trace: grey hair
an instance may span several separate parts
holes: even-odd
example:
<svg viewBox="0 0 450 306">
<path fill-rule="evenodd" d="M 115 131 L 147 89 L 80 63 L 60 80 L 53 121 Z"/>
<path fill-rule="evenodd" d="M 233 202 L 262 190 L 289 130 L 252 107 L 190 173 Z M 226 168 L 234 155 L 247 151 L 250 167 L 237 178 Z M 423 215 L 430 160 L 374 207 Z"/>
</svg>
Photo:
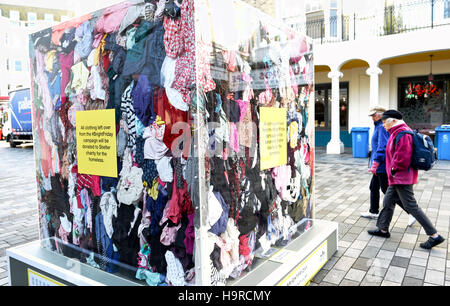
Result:
<svg viewBox="0 0 450 306">
<path fill-rule="evenodd" d="M 387 118 L 385 121 L 388 123 L 392 123 L 393 122 L 398 120 L 394 118 Z"/>
</svg>

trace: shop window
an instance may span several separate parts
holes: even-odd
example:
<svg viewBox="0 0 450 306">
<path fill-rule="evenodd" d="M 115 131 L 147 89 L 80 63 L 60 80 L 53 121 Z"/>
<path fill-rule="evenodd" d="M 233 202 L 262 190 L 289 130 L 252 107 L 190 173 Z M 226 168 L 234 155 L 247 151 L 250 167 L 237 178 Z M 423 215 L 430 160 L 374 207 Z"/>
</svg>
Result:
<svg viewBox="0 0 450 306">
<path fill-rule="evenodd" d="M 315 97 L 315 123 L 316 129 L 321 130 L 331 130 L 332 106 L 332 95 L 331 84 L 321 84 L 316 86 Z M 349 83 L 340 83 L 340 100 L 339 104 L 340 114 L 340 126 L 342 130 L 348 129 L 348 97 Z"/>
<path fill-rule="evenodd" d="M 450 123 L 450 75 L 441 75 L 439 76 L 434 76 L 434 82 L 429 82 L 427 77 L 411 78 L 399 79 L 399 97 L 398 110 L 403 113 L 405 122 L 413 129 L 426 130 L 433 130 L 440 125 Z"/>
</svg>

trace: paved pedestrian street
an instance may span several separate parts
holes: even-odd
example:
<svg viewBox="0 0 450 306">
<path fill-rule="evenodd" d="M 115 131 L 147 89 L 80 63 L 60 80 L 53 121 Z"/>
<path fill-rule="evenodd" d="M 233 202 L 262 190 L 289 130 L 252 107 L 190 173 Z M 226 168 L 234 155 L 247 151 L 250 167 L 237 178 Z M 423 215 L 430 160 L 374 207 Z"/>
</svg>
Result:
<svg viewBox="0 0 450 306">
<path fill-rule="evenodd" d="M 347 152 L 341 156 L 325 155 L 323 149 L 316 149 L 316 218 L 339 222 L 339 250 L 311 282 L 310 286 L 398 286 L 402 285 L 415 286 L 450 286 L 449 226 L 450 220 L 450 162 L 439 161 L 433 170 L 419 173 L 419 183 L 415 188 L 415 194 L 420 206 L 446 240 L 443 244 L 430 251 L 420 249 L 419 244 L 428 238 L 418 223 L 408 228 L 408 215 L 397 207 L 391 226 L 391 239 L 385 239 L 368 235 L 367 230 L 375 227 L 375 221 L 360 217 L 360 213 L 369 209 L 369 183 L 372 175 L 367 172 L 367 159 L 355 159 Z M 0 285 L 8 285 L 8 277 L 5 249 L 38 239 L 38 224 L 36 196 L 36 186 L 34 172 L 34 159 L 32 147 L 9 148 L 7 143 L 0 141 Z"/>
<path fill-rule="evenodd" d="M 450 223 L 450 162 L 440 160 L 430 172 L 419 171 L 419 183 L 414 188 L 416 198 L 420 206 L 446 241 L 430 251 L 421 249 L 419 244 L 429 239 L 417 221 L 412 227 L 408 227 L 408 216 L 401 208 L 397 207 L 391 224 L 391 239 L 370 236 L 366 230 L 375 228 L 376 221 L 360 217 L 361 212 L 369 211 L 370 201 L 369 185 L 372 174 L 367 172 L 368 159 L 354 159 L 349 152 L 340 156 L 324 154 L 323 150 L 316 149 L 316 218 L 339 222 L 339 244 L 338 251 L 312 281 L 310 285 L 329 286 L 432 286 L 450 285 L 449 227 Z M 383 196 L 380 200 L 381 208 Z"/>
</svg>

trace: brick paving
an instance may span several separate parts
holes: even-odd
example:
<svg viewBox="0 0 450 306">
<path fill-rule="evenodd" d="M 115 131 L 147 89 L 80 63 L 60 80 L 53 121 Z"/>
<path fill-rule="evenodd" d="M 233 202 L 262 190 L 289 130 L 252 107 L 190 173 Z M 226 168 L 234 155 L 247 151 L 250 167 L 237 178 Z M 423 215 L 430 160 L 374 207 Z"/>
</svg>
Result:
<svg viewBox="0 0 450 306">
<path fill-rule="evenodd" d="M 429 172 L 420 172 L 419 183 L 414 189 L 419 204 L 446 240 L 442 245 L 430 251 L 425 251 L 419 247 L 419 243 L 425 241 L 427 237 L 418 222 L 411 227 L 407 227 L 408 217 L 402 209 L 396 209 L 391 226 L 391 239 L 385 239 L 368 235 L 366 230 L 374 228 L 375 221 L 362 218 L 360 213 L 369 209 L 369 189 L 370 175 L 367 171 L 367 159 L 353 159 L 348 152 L 340 156 L 326 155 L 320 147 L 316 152 L 316 218 L 339 222 L 339 250 L 310 283 L 314 286 L 450 286 L 449 230 L 450 222 L 450 180 L 445 179 L 450 176 L 450 162 L 439 161 L 436 167 Z M 5 253 L 5 249 L 38 239 L 38 225 L 34 159 L 32 147 L 9 148 L 7 143 L 0 141 L 0 286 L 9 284 Z"/>
<path fill-rule="evenodd" d="M 8 285 L 8 270 L 5 253 L 6 249 L 38 239 L 38 223 L 35 168 L 33 147 L 28 145 L 15 148 L 10 148 L 8 143 L 0 140 L 0 286 Z"/>
<path fill-rule="evenodd" d="M 353 159 L 349 151 L 342 155 L 326 155 L 320 147 L 316 152 L 316 218 L 339 222 L 339 238 L 338 251 L 317 275 L 312 279 L 311 285 L 320 286 L 435 286 L 450 286 L 450 258 L 448 237 L 450 222 L 450 181 L 445 179 L 450 177 L 450 162 L 440 160 L 432 171 L 419 173 L 419 183 L 415 187 L 415 195 L 420 206 L 446 240 L 443 244 L 429 251 L 421 249 L 419 244 L 427 239 L 425 232 L 417 222 L 411 227 L 407 227 L 408 216 L 402 209 L 396 208 L 391 225 L 391 239 L 386 239 L 370 236 L 366 230 L 375 228 L 376 221 L 363 218 L 359 214 L 369 209 L 369 186 L 371 174 L 367 172 L 368 159 Z M 381 206 L 383 197 L 379 200 Z"/>
</svg>

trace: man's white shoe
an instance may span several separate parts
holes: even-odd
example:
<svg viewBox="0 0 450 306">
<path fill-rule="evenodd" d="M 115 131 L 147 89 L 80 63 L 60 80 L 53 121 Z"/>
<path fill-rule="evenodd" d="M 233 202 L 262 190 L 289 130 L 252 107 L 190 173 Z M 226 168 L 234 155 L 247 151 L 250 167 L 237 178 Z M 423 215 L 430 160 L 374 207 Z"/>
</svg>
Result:
<svg viewBox="0 0 450 306">
<path fill-rule="evenodd" d="M 409 215 L 409 217 L 408 226 L 411 227 L 416 221 L 415 217 L 411 215 Z"/>
<path fill-rule="evenodd" d="M 360 214 L 362 215 L 361 216 L 365 218 L 376 219 L 378 218 L 379 214 L 374 214 L 370 212 L 364 212 Z"/>
</svg>

